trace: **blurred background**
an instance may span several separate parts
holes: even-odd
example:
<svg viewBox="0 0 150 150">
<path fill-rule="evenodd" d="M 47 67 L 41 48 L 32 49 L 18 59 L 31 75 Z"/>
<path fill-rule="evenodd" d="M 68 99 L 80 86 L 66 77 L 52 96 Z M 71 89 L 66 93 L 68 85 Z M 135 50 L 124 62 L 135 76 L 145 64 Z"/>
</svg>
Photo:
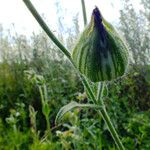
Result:
<svg viewBox="0 0 150 150">
<path fill-rule="evenodd" d="M 23 1 L 17 0 L 0 0 L 0 150 L 18 150 L 37 149 L 41 150 L 54 149 L 63 149 L 68 150 L 72 149 L 105 150 L 115 150 L 116 148 L 112 138 L 103 120 L 96 114 L 94 110 L 84 109 L 86 110 L 76 109 L 67 113 L 59 124 L 55 124 L 54 121 L 57 113 L 61 107 L 72 101 L 76 101 L 80 103 L 85 103 L 88 101 L 82 84 L 73 67 L 66 58 L 47 36 L 24 5 Z M 97 5 L 106 19 L 112 24 L 124 38 L 129 45 L 130 53 L 130 63 L 128 71 L 125 76 L 118 80 L 108 83 L 108 89 L 104 97 L 106 107 L 113 123 L 122 140 L 126 148 L 130 150 L 150 150 L 150 0 L 108 0 L 104 1 L 96 0 L 85 0 L 88 20 L 89 23 L 92 10 Z M 82 12 L 81 1 L 57 0 L 33 0 L 32 2 L 52 30 L 62 43 L 71 51 L 84 27 Z M 49 129 L 51 133 L 46 133 Z M 41 100 L 44 95 L 44 101 Z"/>
</svg>

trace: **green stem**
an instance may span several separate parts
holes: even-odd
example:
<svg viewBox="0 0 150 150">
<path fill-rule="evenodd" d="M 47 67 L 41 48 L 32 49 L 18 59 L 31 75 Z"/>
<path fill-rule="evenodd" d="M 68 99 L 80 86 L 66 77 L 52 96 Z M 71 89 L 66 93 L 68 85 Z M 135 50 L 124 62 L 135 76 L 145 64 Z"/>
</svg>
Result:
<svg viewBox="0 0 150 150">
<path fill-rule="evenodd" d="M 49 115 L 44 116 L 46 117 L 47 126 L 47 130 L 49 133 L 50 129 L 50 124 L 49 119 Z"/>
<path fill-rule="evenodd" d="M 115 129 L 106 110 L 103 100 L 103 95 L 105 84 L 105 82 L 99 82 L 98 86 L 97 95 L 97 99 L 98 105 L 101 105 L 102 106 L 98 113 L 100 114 L 107 125 L 110 132 L 119 150 L 125 150 L 125 149 Z"/>
<path fill-rule="evenodd" d="M 47 34 L 49 37 L 60 49 L 67 57 L 76 69 L 77 71 L 77 69 L 73 61 L 69 52 L 63 45 L 56 37 L 51 31 L 42 18 L 34 7 L 30 1 L 31 0 L 23 0 L 27 7 L 35 18 L 42 28 Z M 118 147 L 119 150 L 124 150 L 124 148 L 115 129 L 112 124 L 110 118 L 109 118 L 107 113 L 105 109 L 105 107 L 102 107 L 99 112 L 102 116 L 102 117 L 106 123 L 113 138 L 115 142 Z M 97 100 L 91 88 L 89 83 L 84 76 L 79 73 L 79 70 L 78 73 L 80 76 L 84 85 L 86 88 L 90 97 L 93 101 L 93 103 L 97 104 Z M 85 7 L 84 0 L 82 0 L 83 13 L 84 17 L 84 24 L 86 25 L 87 23 Z M 103 93 L 99 93 L 100 96 Z"/>
<path fill-rule="evenodd" d="M 101 99 L 103 95 L 103 92 L 105 84 L 104 82 L 99 82 L 98 84 L 97 95 L 97 99 L 99 102 L 99 99 L 101 103 L 102 102 Z M 103 103 L 102 104 L 103 106 Z"/>
<path fill-rule="evenodd" d="M 118 149 L 121 150 L 125 150 L 125 149 L 116 131 L 111 121 L 109 116 L 108 115 L 106 110 L 105 107 L 102 107 L 99 112 L 99 114 L 100 114 L 107 125 L 110 132 L 116 144 Z"/>
<path fill-rule="evenodd" d="M 84 0 L 81 0 L 82 8 L 83 16 L 84 22 L 84 26 L 88 25 L 87 24 L 87 18 L 86 11 L 85 4 Z"/>
<path fill-rule="evenodd" d="M 44 83 L 43 87 L 44 99 L 47 103 L 48 100 L 48 97 L 46 85 Z"/>
<path fill-rule="evenodd" d="M 43 107 L 44 103 L 44 97 L 43 93 L 42 88 L 41 86 L 38 86 L 40 94 L 42 105 Z"/>
<path fill-rule="evenodd" d="M 90 98 L 93 102 L 95 104 L 97 104 L 97 99 L 95 97 L 95 95 L 94 95 L 89 83 L 84 76 L 80 74 L 80 76 L 82 80 L 82 82 L 86 89 Z"/>
</svg>

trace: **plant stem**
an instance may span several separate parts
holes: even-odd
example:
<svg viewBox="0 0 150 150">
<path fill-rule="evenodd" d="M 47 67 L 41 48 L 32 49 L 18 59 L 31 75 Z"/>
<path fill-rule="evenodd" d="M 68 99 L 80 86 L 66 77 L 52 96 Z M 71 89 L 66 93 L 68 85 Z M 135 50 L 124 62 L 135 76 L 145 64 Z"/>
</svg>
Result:
<svg viewBox="0 0 150 150">
<path fill-rule="evenodd" d="M 85 4 L 84 0 L 81 0 L 82 8 L 83 15 L 84 25 L 85 27 L 87 24 L 87 18 L 86 11 Z"/>
<path fill-rule="evenodd" d="M 100 114 L 107 125 L 110 132 L 116 144 L 118 149 L 121 150 L 125 150 L 125 149 L 116 131 L 113 125 L 112 124 L 112 123 L 109 116 L 108 115 L 106 110 L 105 107 L 102 107 L 99 112 L 99 114 Z"/>
<path fill-rule="evenodd" d="M 49 119 L 49 115 L 44 116 L 46 117 L 47 130 L 49 133 L 50 129 L 50 124 Z"/>
<path fill-rule="evenodd" d="M 102 102 L 101 99 L 103 95 L 104 85 L 105 87 L 105 82 L 100 82 L 98 83 L 97 96 L 97 101 L 101 100 L 99 101 Z M 102 105 L 103 105 L 103 104 L 102 103 Z"/>
<path fill-rule="evenodd" d="M 42 18 L 34 7 L 30 1 L 31 0 L 23 0 L 27 7 L 35 18 L 42 28 L 47 34 L 49 37 L 60 49 L 67 57 L 76 69 L 77 71 L 77 69 L 73 61 L 69 52 L 64 46 L 56 37 L 51 31 Z M 112 136 L 119 150 L 124 150 L 124 148 L 115 129 L 112 124 L 110 119 L 106 111 L 105 107 L 102 107 L 99 112 L 107 125 Z M 93 102 L 93 103 L 97 104 L 99 100 L 95 96 L 91 88 L 89 83 L 83 75 L 79 73 L 79 70 L 78 73 L 80 76 L 84 85 L 86 88 L 89 95 Z M 85 5 L 84 0 L 81 0 L 82 4 L 84 20 L 84 23 L 86 26 L 87 22 L 86 16 Z M 102 89 L 100 93 L 99 91 L 98 98 L 100 98 L 102 95 L 103 91 Z M 101 102 L 102 105 L 102 100 Z M 99 99 L 101 100 L 103 99 Z"/>
<path fill-rule="evenodd" d="M 38 86 L 40 94 L 42 106 L 44 105 L 44 97 L 43 93 L 42 88 L 41 86 Z"/>
<path fill-rule="evenodd" d="M 125 149 L 115 129 L 106 110 L 103 100 L 103 93 L 105 85 L 105 82 L 99 82 L 98 84 L 97 97 L 97 101 L 98 105 L 101 105 L 102 106 L 98 113 L 100 114 L 107 125 L 110 132 L 119 150 L 125 150 Z"/>
</svg>

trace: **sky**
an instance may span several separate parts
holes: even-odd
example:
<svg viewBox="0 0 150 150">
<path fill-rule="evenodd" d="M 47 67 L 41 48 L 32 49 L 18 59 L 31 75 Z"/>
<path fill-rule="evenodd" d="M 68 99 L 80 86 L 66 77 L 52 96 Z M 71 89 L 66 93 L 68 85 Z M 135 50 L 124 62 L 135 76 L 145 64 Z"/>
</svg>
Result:
<svg viewBox="0 0 150 150">
<path fill-rule="evenodd" d="M 32 35 L 32 32 L 37 32 L 41 29 L 38 24 L 28 10 L 24 4 L 22 0 L 0 0 L 0 24 L 2 24 L 5 30 L 6 29 L 10 29 L 11 33 L 16 32 L 20 34 L 31 35 Z M 87 12 L 88 21 L 90 20 L 90 16 L 92 11 L 95 6 L 98 6 L 106 20 L 107 20 L 112 23 L 117 23 L 119 19 L 119 11 L 122 7 L 121 0 L 85 0 Z M 56 26 L 57 22 L 57 15 L 56 4 L 56 0 L 32 0 L 32 2 L 41 15 L 44 16 L 45 19 L 47 23 L 50 27 L 52 31 L 58 30 Z M 81 31 L 83 27 L 82 17 L 81 0 L 60 0 L 60 4 L 62 8 L 62 12 L 64 16 L 61 21 L 64 27 L 71 27 L 72 23 L 72 17 L 76 15 L 78 13 L 80 25 L 81 25 Z M 132 0 L 135 1 L 135 6 L 137 7 L 140 5 L 136 2 L 139 0 Z M 61 11 L 59 11 L 59 14 L 61 14 Z"/>
</svg>

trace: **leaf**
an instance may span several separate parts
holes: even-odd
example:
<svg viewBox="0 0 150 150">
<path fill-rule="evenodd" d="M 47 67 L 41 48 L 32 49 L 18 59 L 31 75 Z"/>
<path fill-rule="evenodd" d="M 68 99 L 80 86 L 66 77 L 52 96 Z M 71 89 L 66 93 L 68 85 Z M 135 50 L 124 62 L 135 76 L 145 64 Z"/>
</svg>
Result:
<svg viewBox="0 0 150 150">
<path fill-rule="evenodd" d="M 62 107 L 57 114 L 55 120 L 55 124 L 60 120 L 61 120 L 62 117 L 69 111 L 77 107 L 93 108 L 98 108 L 102 107 L 94 104 L 81 104 L 74 101 L 73 101 L 68 104 Z"/>
</svg>

